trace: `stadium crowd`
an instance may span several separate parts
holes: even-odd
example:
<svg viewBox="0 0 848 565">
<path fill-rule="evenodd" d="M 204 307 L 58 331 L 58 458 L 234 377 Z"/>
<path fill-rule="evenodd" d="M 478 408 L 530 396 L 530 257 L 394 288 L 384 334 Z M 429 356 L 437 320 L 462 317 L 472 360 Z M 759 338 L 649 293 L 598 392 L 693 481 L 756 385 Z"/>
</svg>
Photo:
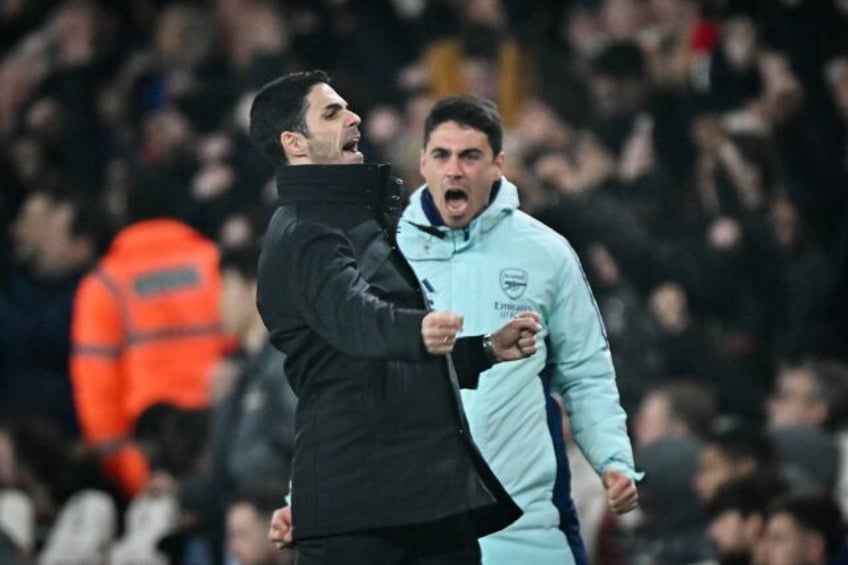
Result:
<svg viewBox="0 0 848 565">
<path fill-rule="evenodd" d="M 722 563 L 755 555 L 757 563 L 848 563 L 843 523 L 848 511 L 848 121 L 848 2 L 842 0 L 135 0 L 0 0 L 0 466 L 0 563 L 284 563 L 292 557 L 265 540 L 268 519 L 287 491 L 294 400 L 255 309 L 256 257 L 275 202 L 274 172 L 251 145 L 246 131 L 251 98 L 266 81 L 292 70 L 323 68 L 363 121 L 360 147 L 369 162 L 390 162 L 409 194 L 419 186 L 423 120 L 436 98 L 468 91 L 496 101 L 505 122 L 505 174 L 519 189 L 522 208 L 567 237 L 583 263 L 605 323 L 640 472 L 641 512 L 621 519 L 606 510 L 599 480 L 575 448 L 568 451 L 584 539 L 594 564 Z M 799 551 L 808 561 L 781 561 L 781 551 Z M 180 268 L 186 258 L 199 259 L 195 269 Z"/>
</svg>

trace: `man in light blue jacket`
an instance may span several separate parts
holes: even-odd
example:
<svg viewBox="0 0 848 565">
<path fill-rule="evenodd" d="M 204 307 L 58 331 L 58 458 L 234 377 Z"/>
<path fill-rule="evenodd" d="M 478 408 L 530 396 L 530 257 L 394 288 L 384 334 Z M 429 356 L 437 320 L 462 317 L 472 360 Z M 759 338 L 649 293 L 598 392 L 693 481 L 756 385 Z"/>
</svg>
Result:
<svg viewBox="0 0 848 565">
<path fill-rule="evenodd" d="M 492 468 L 525 515 L 505 529 L 480 540 L 484 565 L 557 565 L 586 562 L 568 484 L 570 480 L 557 416 L 552 418 L 549 390 L 558 392 L 564 400 L 574 438 L 602 480 L 611 510 L 624 514 L 637 506 L 636 473 L 606 336 L 595 302 L 577 257 L 564 238 L 518 209 L 518 191 L 503 175 L 502 124 L 494 103 L 473 97 L 463 96 L 439 100 L 427 118 L 420 170 L 427 183 L 413 194 L 399 226 L 398 244 L 415 271 L 435 308 L 463 314 L 465 334 L 473 335 L 499 325 L 520 311 L 533 310 L 540 314 L 544 328 L 539 336 L 539 353 L 524 360 L 500 364 L 482 374 L 476 391 L 461 391 L 472 435 Z"/>
</svg>

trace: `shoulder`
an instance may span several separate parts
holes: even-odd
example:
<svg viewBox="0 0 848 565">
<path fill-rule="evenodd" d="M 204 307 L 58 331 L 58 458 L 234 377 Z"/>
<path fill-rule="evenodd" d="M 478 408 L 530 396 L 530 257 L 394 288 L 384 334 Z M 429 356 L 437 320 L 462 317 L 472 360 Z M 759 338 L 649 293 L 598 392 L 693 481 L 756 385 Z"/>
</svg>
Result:
<svg viewBox="0 0 848 565">
<path fill-rule="evenodd" d="M 117 279 L 100 266 L 98 266 L 83 277 L 76 289 L 74 297 L 74 318 L 77 323 L 83 319 L 97 323 L 109 312 L 117 312 L 120 308 L 125 299 L 125 293 Z"/>
<path fill-rule="evenodd" d="M 275 213 L 271 220 L 266 235 L 266 248 L 275 249 L 297 248 L 312 240 L 327 237 L 340 237 L 344 233 L 342 229 L 328 224 L 319 219 L 305 217 L 297 212 L 296 207 L 281 207 Z"/>
<path fill-rule="evenodd" d="M 327 262 L 339 257 L 352 255 L 352 245 L 347 234 L 340 228 L 316 221 L 296 219 L 290 221 L 272 222 L 266 234 L 265 243 L 260 257 L 259 268 L 260 277 L 264 275 L 276 276 L 284 271 L 289 271 L 296 265 L 300 268 L 308 264 L 311 269 L 320 269 L 322 264 L 326 267 Z"/>
<path fill-rule="evenodd" d="M 83 277 L 80 282 L 77 288 L 77 300 L 90 298 L 95 299 L 99 299 L 104 297 L 104 295 L 111 294 L 109 291 L 109 277 L 100 265 Z"/>
<path fill-rule="evenodd" d="M 509 217 L 504 226 L 506 230 L 501 229 L 501 233 L 523 252 L 531 256 L 543 258 L 552 265 L 560 265 L 564 263 L 571 263 L 577 260 L 576 254 L 566 238 L 537 219 L 520 210 L 515 210 Z"/>
</svg>

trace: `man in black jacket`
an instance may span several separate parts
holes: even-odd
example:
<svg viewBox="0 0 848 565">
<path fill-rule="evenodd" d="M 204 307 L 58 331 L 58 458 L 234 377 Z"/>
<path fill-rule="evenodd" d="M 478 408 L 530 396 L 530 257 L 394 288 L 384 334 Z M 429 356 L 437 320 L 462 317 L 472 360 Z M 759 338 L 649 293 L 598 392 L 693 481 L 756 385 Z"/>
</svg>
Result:
<svg viewBox="0 0 848 565">
<path fill-rule="evenodd" d="M 329 78 L 321 71 L 289 74 L 262 87 L 251 108 L 251 137 L 259 149 L 276 165 L 280 205 L 271 221 L 259 267 L 258 306 L 274 345 L 287 354 L 285 371 L 298 398 L 292 483 L 291 532 L 277 530 L 276 514 L 268 536 L 274 541 L 294 540 L 299 565 L 326 564 L 469 564 L 481 561 L 476 538 L 503 528 L 521 513 L 486 464 L 470 438 L 457 387 L 475 387 L 479 373 L 495 362 L 520 359 L 535 353 L 538 315 L 522 313 L 493 334 L 457 339 L 463 319 L 449 312 L 427 312 L 425 297 L 415 275 L 395 245 L 394 234 L 399 213 L 400 187 L 385 165 L 364 164 L 358 147 L 360 119 L 329 85 Z"/>
</svg>

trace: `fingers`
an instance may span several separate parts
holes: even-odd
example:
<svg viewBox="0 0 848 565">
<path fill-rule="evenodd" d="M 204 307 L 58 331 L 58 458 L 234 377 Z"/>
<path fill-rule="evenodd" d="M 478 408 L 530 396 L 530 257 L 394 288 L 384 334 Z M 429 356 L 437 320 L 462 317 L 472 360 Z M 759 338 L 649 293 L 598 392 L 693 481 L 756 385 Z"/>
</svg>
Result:
<svg viewBox="0 0 848 565">
<path fill-rule="evenodd" d="M 607 494 L 608 503 L 611 509 L 618 514 L 622 514 L 630 511 L 636 508 L 638 504 L 638 491 L 633 480 L 617 470 L 609 469 L 604 472 L 603 477 L 603 484 Z"/>
<path fill-rule="evenodd" d="M 609 499 L 610 508 L 617 514 L 623 514 L 634 510 L 638 505 L 638 493 L 635 485 L 631 482 L 626 490 L 618 497 Z"/>
<path fill-rule="evenodd" d="M 271 521 L 268 533 L 268 539 L 280 549 L 291 545 L 292 541 L 292 524 L 291 511 L 290 507 L 283 507 L 274 511 Z"/>
<path fill-rule="evenodd" d="M 514 319 L 529 319 L 535 321 L 536 323 L 540 323 L 541 319 L 538 313 L 534 311 L 523 311 L 515 314 Z"/>
<path fill-rule="evenodd" d="M 538 314 L 534 312 L 523 312 L 514 316 L 510 321 L 510 325 L 522 334 L 526 334 L 528 337 L 536 335 L 542 328 Z"/>
<path fill-rule="evenodd" d="M 422 322 L 422 339 L 428 352 L 435 355 L 443 355 L 451 352 L 455 343 L 457 335 L 462 329 L 463 319 L 461 316 L 448 312 L 431 312 L 425 316 Z"/>
<path fill-rule="evenodd" d="M 519 338 L 517 342 L 517 346 L 520 351 L 525 357 L 536 353 L 538 348 L 536 336 L 536 333 L 533 333 L 528 330 L 522 330 Z"/>
<path fill-rule="evenodd" d="M 493 343 L 497 359 L 501 361 L 509 361 L 523 359 L 536 353 L 538 349 L 537 335 L 542 329 L 539 316 L 536 312 L 526 311 L 517 314 L 512 318 L 493 335 Z"/>
</svg>

